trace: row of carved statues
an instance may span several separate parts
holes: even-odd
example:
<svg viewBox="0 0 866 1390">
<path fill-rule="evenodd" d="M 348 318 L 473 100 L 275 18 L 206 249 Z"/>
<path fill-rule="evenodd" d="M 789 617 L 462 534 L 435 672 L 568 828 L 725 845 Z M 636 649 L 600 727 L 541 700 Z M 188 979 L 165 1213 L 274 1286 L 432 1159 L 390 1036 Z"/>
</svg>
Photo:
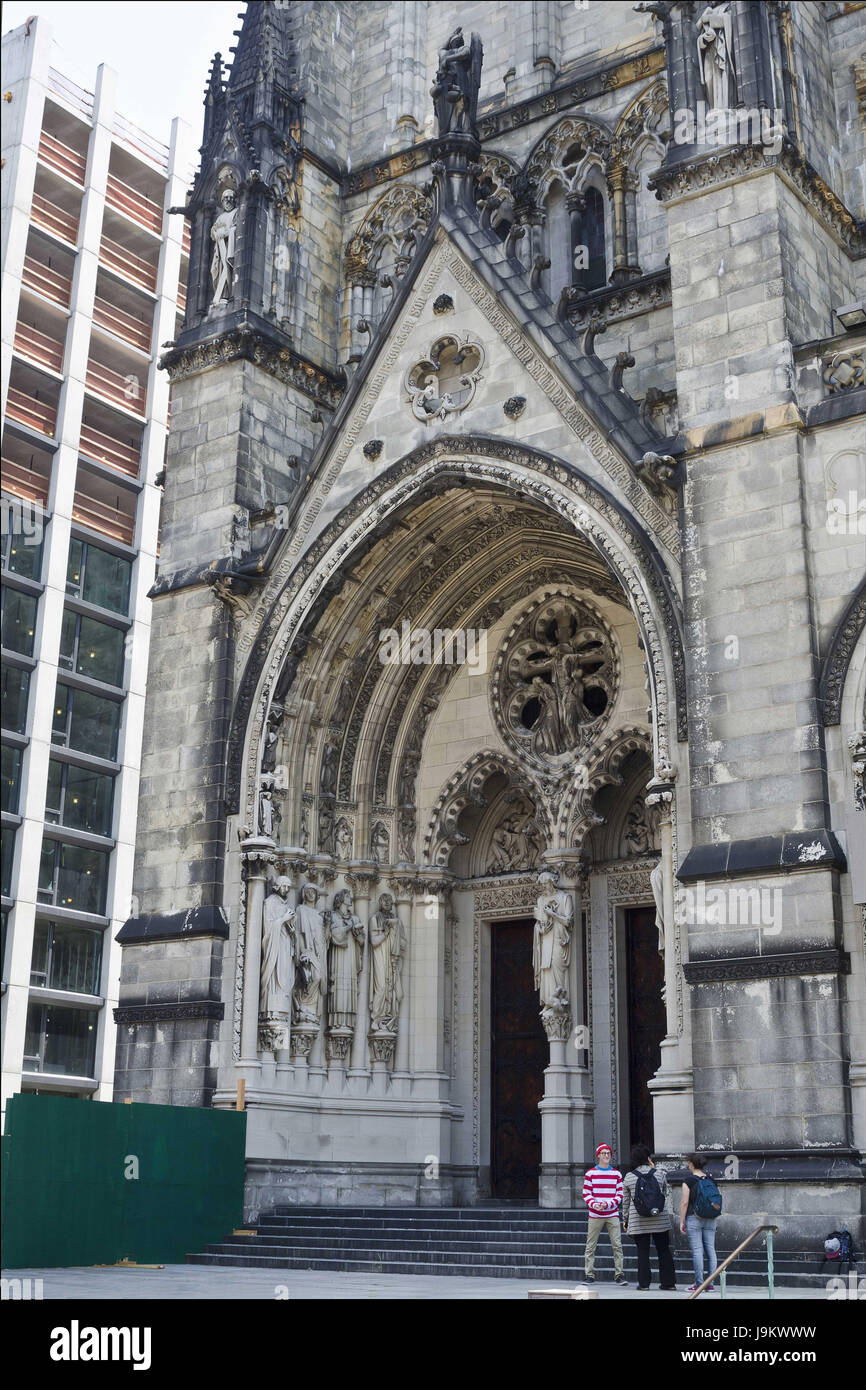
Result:
<svg viewBox="0 0 866 1390">
<path fill-rule="evenodd" d="M 345 887 L 335 894 L 331 908 L 323 910 L 316 906 L 322 891 L 312 882 L 302 884 L 295 907 L 290 905 L 291 880 L 278 876 L 265 900 L 262 933 L 260 1012 L 264 1020 L 291 1018 L 292 1028 L 317 1033 L 326 1015 L 328 1031 L 352 1032 L 358 1013 L 365 939 L 369 941 L 370 957 L 369 1009 L 371 1034 L 396 1034 L 403 992 L 403 967 L 408 944 L 406 929 L 394 909 L 393 895 L 383 892 L 367 929 L 355 913 L 352 891 Z"/>
</svg>

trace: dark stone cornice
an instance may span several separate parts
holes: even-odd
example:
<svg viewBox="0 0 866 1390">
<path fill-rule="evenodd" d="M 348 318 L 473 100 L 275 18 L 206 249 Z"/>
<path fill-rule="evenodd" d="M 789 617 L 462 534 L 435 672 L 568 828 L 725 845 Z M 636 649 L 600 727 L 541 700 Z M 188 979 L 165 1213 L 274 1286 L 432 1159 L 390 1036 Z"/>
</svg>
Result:
<svg viewBox="0 0 866 1390">
<path fill-rule="evenodd" d="M 788 140 L 778 152 L 760 143 L 740 144 L 706 152 L 670 166 L 665 166 L 649 175 L 647 185 L 661 202 L 666 202 L 739 179 L 757 170 L 775 170 L 786 176 L 836 240 L 855 258 L 866 256 L 866 219 L 856 218 L 815 169 Z"/>
<path fill-rule="evenodd" d="M 576 328 L 582 329 L 594 315 L 598 315 L 607 324 L 671 305 L 670 269 L 666 267 L 648 273 L 623 284 L 605 286 L 587 293 L 583 292 L 577 287 L 571 287 L 566 296 L 568 317 Z"/>
<path fill-rule="evenodd" d="M 181 1021 L 205 1019 L 220 1021 L 224 1016 L 224 1005 L 221 1001 L 206 1000 L 140 1005 L 121 1005 L 113 1008 L 114 1021 L 119 1025 L 132 1024 L 156 1024 L 171 1021 Z"/>
<path fill-rule="evenodd" d="M 526 126 L 557 113 L 572 114 L 586 102 L 613 90 L 643 80 L 647 81 L 665 71 L 665 51 L 663 45 L 656 44 L 626 59 L 619 59 L 588 74 L 573 77 L 536 96 L 510 106 L 501 106 L 478 116 L 478 129 L 482 145 L 510 130 Z M 433 148 L 435 141 L 427 139 L 384 159 L 372 161 L 342 177 L 341 196 L 350 196 L 387 183 L 428 165 L 434 157 Z"/>
<path fill-rule="evenodd" d="M 215 906 L 205 906 L 182 911 L 163 913 L 145 913 L 129 918 L 120 929 L 115 939 L 123 945 L 138 944 L 156 941 L 185 939 L 207 936 L 227 939 L 229 935 L 229 924 L 222 909 Z"/>
<path fill-rule="evenodd" d="M 683 970 L 686 981 L 691 985 L 729 981 L 742 981 L 819 974 L 850 974 L 850 955 L 836 947 L 818 950 L 745 957 L 734 957 L 683 962 Z"/>
<path fill-rule="evenodd" d="M 762 877 L 772 874 L 818 869 L 845 872 L 847 865 L 844 853 L 832 831 L 817 829 L 734 841 L 694 845 L 688 852 L 675 876 L 682 882 L 742 877 Z"/>
<path fill-rule="evenodd" d="M 159 367 L 166 370 L 172 383 L 220 365 L 239 360 L 248 360 L 274 376 L 286 385 L 301 391 L 330 409 L 336 409 L 346 389 L 346 378 L 342 370 L 333 372 L 313 362 L 290 347 L 275 341 L 270 335 L 248 322 L 239 325 L 192 343 L 171 348 L 159 360 Z"/>
</svg>

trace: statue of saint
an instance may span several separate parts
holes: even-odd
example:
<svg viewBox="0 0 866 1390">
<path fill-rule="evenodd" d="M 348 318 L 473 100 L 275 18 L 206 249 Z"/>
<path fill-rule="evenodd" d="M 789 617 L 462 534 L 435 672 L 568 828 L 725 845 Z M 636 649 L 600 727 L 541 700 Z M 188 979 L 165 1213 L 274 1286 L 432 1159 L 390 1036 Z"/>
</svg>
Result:
<svg viewBox="0 0 866 1390">
<path fill-rule="evenodd" d="M 295 945 L 294 910 L 288 905 L 288 896 L 291 885 L 290 878 L 280 876 L 274 882 L 272 891 L 266 897 L 263 910 L 260 1009 L 263 1015 L 288 1015 L 295 978 Z"/>
<path fill-rule="evenodd" d="M 717 3 L 706 6 L 698 21 L 697 46 L 701 75 L 709 107 L 713 109 L 728 109 L 734 106 L 736 101 L 736 91 L 733 56 L 732 18 L 729 3 Z"/>
<path fill-rule="evenodd" d="M 533 965 L 535 985 L 539 992 L 542 1010 L 567 1007 L 569 1002 L 567 973 L 569 964 L 573 906 L 571 894 L 557 889 L 558 878 L 555 873 L 545 870 L 538 875 L 539 896 L 536 903 L 533 948 Z"/>
<path fill-rule="evenodd" d="M 335 895 L 330 925 L 330 936 L 328 962 L 328 1025 L 330 1029 L 353 1029 L 357 1012 L 358 984 L 365 931 L 363 923 L 353 912 L 353 900 L 351 890 L 346 887 Z"/>
<path fill-rule="evenodd" d="M 394 901 L 391 893 L 383 893 L 378 900 L 378 910 L 370 920 L 371 970 L 371 1033 L 396 1032 L 403 992 L 402 983 L 403 958 L 407 947 L 407 937 L 402 923 L 394 911 Z"/>
<path fill-rule="evenodd" d="M 371 858 L 374 863 L 382 865 L 389 863 L 390 853 L 390 839 L 387 827 L 380 821 L 374 825 L 371 838 Z"/>
<path fill-rule="evenodd" d="M 336 857 L 343 862 L 350 859 L 352 851 L 353 842 L 352 829 L 348 822 L 345 818 L 341 818 L 337 826 L 335 838 L 335 847 Z"/>
<path fill-rule="evenodd" d="M 214 248 L 211 264 L 211 276 L 214 288 L 212 308 L 231 299 L 234 278 L 237 211 L 235 193 L 231 188 L 225 188 L 221 195 L 220 202 L 222 210 L 214 220 L 210 233 Z"/>
<path fill-rule="evenodd" d="M 315 907 L 318 893 L 315 883 L 306 882 L 301 889 L 300 901 L 293 914 L 296 942 L 297 974 L 293 997 L 293 1024 L 320 1026 L 322 1000 L 326 987 L 326 965 L 327 931 L 324 914 Z"/>
<path fill-rule="evenodd" d="M 468 44 L 464 39 L 462 27 L 458 27 L 439 53 L 439 66 L 431 92 L 434 103 L 440 137 L 450 133 L 477 135 L 476 118 L 483 57 L 482 43 L 477 33 L 472 33 Z"/>
</svg>

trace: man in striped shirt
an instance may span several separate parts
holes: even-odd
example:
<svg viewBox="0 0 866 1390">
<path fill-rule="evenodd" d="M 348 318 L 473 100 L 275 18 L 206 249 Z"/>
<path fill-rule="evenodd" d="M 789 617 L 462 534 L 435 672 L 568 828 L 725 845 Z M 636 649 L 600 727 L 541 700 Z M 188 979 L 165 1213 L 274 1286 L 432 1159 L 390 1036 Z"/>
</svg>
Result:
<svg viewBox="0 0 866 1390">
<path fill-rule="evenodd" d="M 594 1268 L 596 1247 L 602 1229 L 607 1228 L 613 1250 L 615 1283 L 625 1284 L 619 1214 L 619 1208 L 623 1194 L 623 1175 L 611 1166 L 613 1154 L 609 1145 L 602 1143 L 596 1149 L 596 1164 L 585 1173 L 582 1196 L 587 1205 L 589 1217 L 585 1257 L 585 1277 L 587 1283 L 594 1283 Z"/>
</svg>

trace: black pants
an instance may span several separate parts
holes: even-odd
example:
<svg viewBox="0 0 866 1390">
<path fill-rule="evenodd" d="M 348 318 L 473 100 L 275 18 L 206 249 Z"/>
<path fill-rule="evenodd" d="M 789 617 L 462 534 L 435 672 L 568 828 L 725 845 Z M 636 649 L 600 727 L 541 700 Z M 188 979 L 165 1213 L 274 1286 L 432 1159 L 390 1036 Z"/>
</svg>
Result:
<svg viewBox="0 0 866 1390">
<path fill-rule="evenodd" d="M 654 1241 L 659 1265 L 659 1282 L 662 1288 L 674 1287 L 676 1283 L 676 1274 L 669 1242 L 669 1231 L 661 1231 L 650 1233 L 638 1234 L 633 1237 L 637 1248 L 638 1274 L 638 1287 L 649 1288 L 651 1281 L 650 1254 L 650 1240 Z"/>
</svg>

